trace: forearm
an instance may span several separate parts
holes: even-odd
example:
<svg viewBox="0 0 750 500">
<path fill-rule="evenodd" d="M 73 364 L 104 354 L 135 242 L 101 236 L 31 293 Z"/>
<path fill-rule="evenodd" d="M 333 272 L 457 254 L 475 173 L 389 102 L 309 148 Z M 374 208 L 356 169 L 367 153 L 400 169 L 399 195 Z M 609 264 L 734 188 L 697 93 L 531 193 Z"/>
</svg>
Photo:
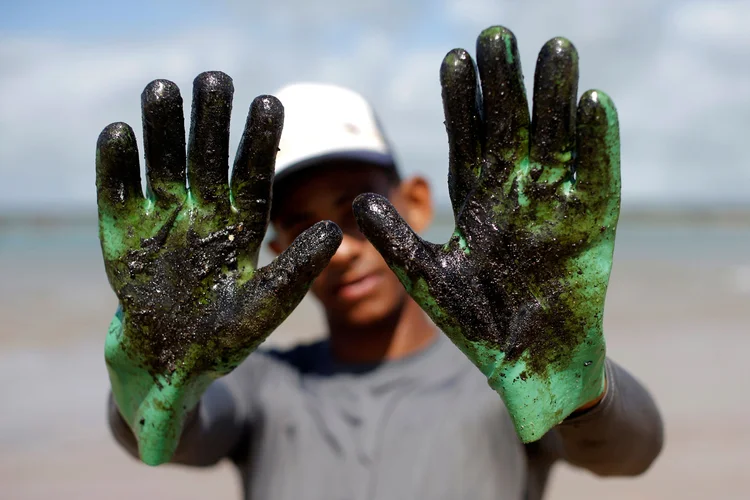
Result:
<svg viewBox="0 0 750 500">
<path fill-rule="evenodd" d="M 637 475 L 648 469 L 660 452 L 663 444 L 663 424 L 657 407 L 646 389 L 620 366 L 608 359 L 606 365 L 607 389 L 601 401 L 593 407 L 566 420 L 553 430 L 559 435 L 559 455 L 571 464 L 585 468 L 599 475 Z"/>
<path fill-rule="evenodd" d="M 237 399 L 232 393 L 225 380 L 220 380 L 211 385 L 202 398 L 198 406 L 188 415 L 183 428 L 179 444 L 171 460 L 172 463 L 196 466 L 210 466 L 231 454 L 245 436 L 246 426 L 246 419 Z M 135 436 L 121 415 L 110 393 L 108 404 L 108 419 L 110 428 L 117 442 L 133 457 L 139 458 L 138 447 Z"/>
</svg>

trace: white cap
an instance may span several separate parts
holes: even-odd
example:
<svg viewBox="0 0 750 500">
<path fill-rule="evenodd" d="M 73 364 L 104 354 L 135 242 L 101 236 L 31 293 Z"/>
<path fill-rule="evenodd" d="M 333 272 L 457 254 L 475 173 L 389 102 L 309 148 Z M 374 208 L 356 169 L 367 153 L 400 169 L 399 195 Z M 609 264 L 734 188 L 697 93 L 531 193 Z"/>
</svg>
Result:
<svg viewBox="0 0 750 500">
<path fill-rule="evenodd" d="M 377 165 L 396 171 L 395 158 L 371 106 L 364 97 L 349 89 L 330 84 L 312 83 L 296 83 L 284 87 L 274 94 L 284 106 L 284 123 L 276 160 L 275 177 L 277 182 L 291 173 L 332 160 L 349 159 Z"/>
</svg>

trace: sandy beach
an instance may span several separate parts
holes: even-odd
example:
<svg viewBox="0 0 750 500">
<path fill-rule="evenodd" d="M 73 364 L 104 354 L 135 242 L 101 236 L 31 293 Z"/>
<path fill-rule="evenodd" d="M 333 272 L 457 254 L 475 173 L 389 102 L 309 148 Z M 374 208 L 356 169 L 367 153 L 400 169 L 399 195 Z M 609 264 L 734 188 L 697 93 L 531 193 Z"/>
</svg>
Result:
<svg viewBox="0 0 750 500">
<path fill-rule="evenodd" d="M 606 499 L 750 499 L 750 393 L 746 386 L 750 369 L 746 356 L 750 349 L 750 228 L 665 228 L 653 226 L 623 228 L 618 235 L 618 245 L 606 308 L 605 323 L 609 355 L 623 364 L 652 390 L 666 421 L 666 447 L 654 467 L 637 479 L 601 479 L 562 464 L 556 469 L 547 498 L 557 500 Z M 94 499 L 131 500 L 136 498 L 239 499 L 239 486 L 233 470 L 226 464 L 201 471 L 171 466 L 148 468 L 123 453 L 109 436 L 104 409 L 108 384 L 102 353 L 104 334 L 116 302 L 104 274 L 95 234 L 89 226 L 32 231 L 0 227 L 0 319 L 0 398 L 4 410 L 0 422 L 0 499 Z M 269 341 L 281 345 L 318 336 L 324 328 L 316 305 L 309 297 Z"/>
</svg>

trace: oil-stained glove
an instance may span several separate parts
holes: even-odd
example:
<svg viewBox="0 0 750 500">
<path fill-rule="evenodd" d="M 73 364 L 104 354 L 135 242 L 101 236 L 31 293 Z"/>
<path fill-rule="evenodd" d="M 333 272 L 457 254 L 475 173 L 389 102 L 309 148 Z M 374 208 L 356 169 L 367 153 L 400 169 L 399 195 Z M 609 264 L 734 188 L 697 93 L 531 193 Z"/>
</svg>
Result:
<svg viewBox="0 0 750 500">
<path fill-rule="evenodd" d="M 127 123 L 111 123 L 99 136 L 96 155 L 96 174 L 100 239 L 107 276 L 120 304 L 106 336 L 105 358 L 117 407 L 137 438 L 141 460 L 154 466 L 170 460 L 178 443 L 183 423 L 211 382 L 235 369 L 292 311 L 335 252 L 342 238 L 339 227 L 324 220 L 305 231 L 287 250 L 268 266 L 257 269 L 258 252 L 268 225 L 274 164 L 283 122 L 283 106 L 272 96 L 260 96 L 253 101 L 229 182 L 228 175 L 229 128 L 233 91 L 232 79 L 221 72 L 207 72 L 195 78 L 189 142 L 186 155 L 182 97 L 175 83 L 158 79 L 147 86 L 141 96 L 147 181 L 146 197 L 142 192 L 136 138 Z"/>
<path fill-rule="evenodd" d="M 604 373 L 605 349 L 602 326 L 605 297 L 611 268 L 620 203 L 620 164 L 618 119 L 614 104 L 607 95 L 595 89 L 584 93 L 577 105 L 578 55 L 573 45 L 563 37 L 550 40 L 540 51 L 535 76 L 532 117 L 528 107 L 515 36 L 504 27 L 491 27 L 477 38 L 477 66 L 465 50 L 453 50 L 444 58 L 440 75 L 449 146 L 449 191 L 455 218 L 455 231 L 446 245 L 427 243 L 411 230 L 384 197 L 366 193 L 355 200 L 354 209 L 361 231 L 375 245 L 411 295 L 452 341 L 470 358 L 504 400 L 519 435 L 523 442 L 535 441 L 577 409 L 600 397 L 605 387 Z"/>
</svg>

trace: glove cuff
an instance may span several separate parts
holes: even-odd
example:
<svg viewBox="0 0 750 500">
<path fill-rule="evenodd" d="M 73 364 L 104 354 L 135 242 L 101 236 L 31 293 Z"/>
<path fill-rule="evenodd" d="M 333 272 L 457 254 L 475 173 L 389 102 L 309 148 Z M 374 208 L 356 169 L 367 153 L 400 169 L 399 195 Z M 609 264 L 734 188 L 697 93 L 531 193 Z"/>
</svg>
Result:
<svg viewBox="0 0 750 500">
<path fill-rule="evenodd" d="M 578 408 L 599 396 L 604 389 L 605 379 L 605 347 L 603 341 L 598 349 L 593 349 L 587 345 L 585 350 L 580 348 L 572 353 L 570 360 L 565 367 L 552 364 L 547 366 L 543 372 L 532 371 L 525 362 L 523 357 L 512 362 L 500 361 L 488 377 L 489 384 L 503 399 L 519 436 L 524 443 L 538 440 L 552 428 L 562 422 Z"/>
</svg>

